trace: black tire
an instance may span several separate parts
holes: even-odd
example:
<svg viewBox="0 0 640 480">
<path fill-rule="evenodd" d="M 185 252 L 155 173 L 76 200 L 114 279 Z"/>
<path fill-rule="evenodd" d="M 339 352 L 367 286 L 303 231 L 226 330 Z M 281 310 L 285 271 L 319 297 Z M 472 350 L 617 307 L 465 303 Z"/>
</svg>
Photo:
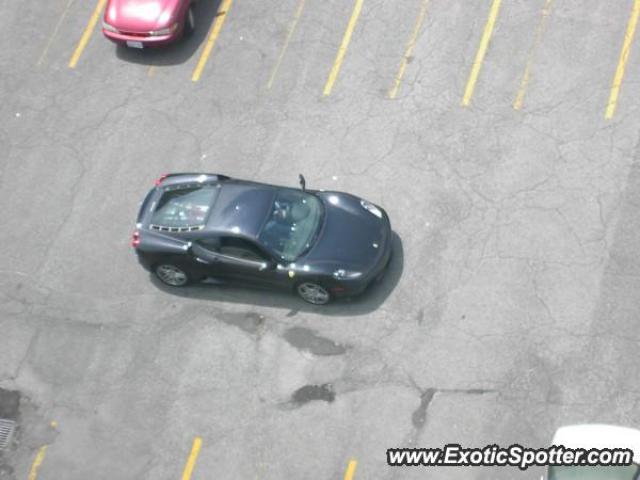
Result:
<svg viewBox="0 0 640 480">
<path fill-rule="evenodd" d="M 328 289 L 322 285 L 311 281 L 306 281 L 296 284 L 295 291 L 300 298 L 308 303 L 315 305 L 325 305 L 331 302 L 332 298 Z"/>
<path fill-rule="evenodd" d="M 153 270 L 154 275 L 164 284 L 171 287 L 177 288 L 186 286 L 192 283 L 194 279 L 190 273 L 182 267 L 170 262 L 164 262 L 154 265 Z"/>
<path fill-rule="evenodd" d="M 188 37 L 192 35 L 195 29 L 195 18 L 194 7 L 193 2 L 189 7 L 185 15 L 184 22 L 184 37 Z"/>
</svg>

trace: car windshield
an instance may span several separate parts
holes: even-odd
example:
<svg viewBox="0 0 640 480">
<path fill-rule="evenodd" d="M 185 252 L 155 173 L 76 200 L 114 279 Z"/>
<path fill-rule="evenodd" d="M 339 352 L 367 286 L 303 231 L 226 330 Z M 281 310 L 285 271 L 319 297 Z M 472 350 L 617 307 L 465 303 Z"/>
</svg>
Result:
<svg viewBox="0 0 640 480">
<path fill-rule="evenodd" d="M 548 480 L 638 480 L 640 477 L 639 465 L 634 464 L 627 466 L 590 467 L 582 466 L 570 467 L 566 466 L 550 467 L 549 471 Z"/>
<path fill-rule="evenodd" d="M 271 211 L 258 237 L 261 243 L 274 251 L 286 261 L 293 261 L 308 249 L 313 241 L 319 228 L 323 212 L 323 206 L 319 199 L 308 193 L 300 191 L 281 189 L 275 195 Z"/>
<path fill-rule="evenodd" d="M 195 185 L 178 186 L 166 190 L 160 199 L 150 221 L 151 224 L 166 227 L 187 227 L 200 226 L 205 224 L 209 212 L 217 196 L 219 189 L 214 185 L 207 185 L 197 184 Z"/>
</svg>

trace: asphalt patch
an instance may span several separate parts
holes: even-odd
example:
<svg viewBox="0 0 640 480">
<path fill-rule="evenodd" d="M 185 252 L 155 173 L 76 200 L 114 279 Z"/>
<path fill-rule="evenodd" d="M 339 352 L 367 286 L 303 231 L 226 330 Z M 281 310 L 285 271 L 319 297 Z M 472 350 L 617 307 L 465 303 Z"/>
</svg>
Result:
<svg viewBox="0 0 640 480">
<path fill-rule="evenodd" d="M 229 313 L 219 314 L 219 318 L 226 324 L 235 326 L 250 334 L 256 334 L 265 323 L 265 317 L 255 312 L 247 312 L 245 313 Z"/>
<path fill-rule="evenodd" d="M 432 401 L 435 394 L 437 390 L 431 388 L 424 391 L 421 396 L 421 400 L 420 404 L 417 409 L 413 412 L 412 417 L 412 423 L 416 429 L 422 429 L 426 423 L 427 417 L 427 413 L 429 406 Z"/>
<path fill-rule="evenodd" d="M 318 335 L 312 330 L 302 327 L 292 327 L 287 330 L 283 336 L 286 341 L 294 347 L 300 350 L 308 351 L 319 356 L 327 356 L 342 355 L 347 351 L 348 347 L 329 339 Z"/>
<path fill-rule="evenodd" d="M 0 418 L 12 420 L 17 420 L 19 411 L 20 397 L 20 393 L 17 391 L 13 391 L 0 388 Z"/>
<path fill-rule="evenodd" d="M 312 401 L 321 400 L 330 403 L 334 401 L 336 395 L 331 384 L 325 384 L 321 385 L 307 385 L 300 388 L 293 393 L 291 402 L 298 406 L 301 406 Z"/>
</svg>

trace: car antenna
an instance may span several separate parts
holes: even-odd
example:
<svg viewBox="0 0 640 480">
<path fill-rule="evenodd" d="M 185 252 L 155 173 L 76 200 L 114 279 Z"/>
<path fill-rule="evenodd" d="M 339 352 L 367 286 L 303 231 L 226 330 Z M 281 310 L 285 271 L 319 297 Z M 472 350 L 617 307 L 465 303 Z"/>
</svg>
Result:
<svg viewBox="0 0 640 480">
<path fill-rule="evenodd" d="M 306 181 L 303 175 L 301 174 L 299 174 L 299 180 L 301 188 L 303 192 L 306 191 Z"/>
</svg>

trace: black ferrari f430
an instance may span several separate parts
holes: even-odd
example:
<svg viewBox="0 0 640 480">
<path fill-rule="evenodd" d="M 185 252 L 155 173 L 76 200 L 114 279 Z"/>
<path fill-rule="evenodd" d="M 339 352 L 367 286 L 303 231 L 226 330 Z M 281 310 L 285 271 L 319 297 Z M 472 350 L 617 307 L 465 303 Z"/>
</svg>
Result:
<svg viewBox="0 0 640 480">
<path fill-rule="evenodd" d="M 235 179 L 215 174 L 176 173 L 162 176 L 148 193 L 141 204 L 132 243 L 140 263 L 166 285 L 180 287 L 209 277 L 219 281 L 290 290 L 308 302 L 318 305 L 329 303 L 333 298 L 358 295 L 383 274 L 391 256 L 392 236 L 388 215 L 381 207 L 347 193 L 306 190 L 304 178 L 300 176 L 301 188 L 289 188 Z"/>
</svg>

